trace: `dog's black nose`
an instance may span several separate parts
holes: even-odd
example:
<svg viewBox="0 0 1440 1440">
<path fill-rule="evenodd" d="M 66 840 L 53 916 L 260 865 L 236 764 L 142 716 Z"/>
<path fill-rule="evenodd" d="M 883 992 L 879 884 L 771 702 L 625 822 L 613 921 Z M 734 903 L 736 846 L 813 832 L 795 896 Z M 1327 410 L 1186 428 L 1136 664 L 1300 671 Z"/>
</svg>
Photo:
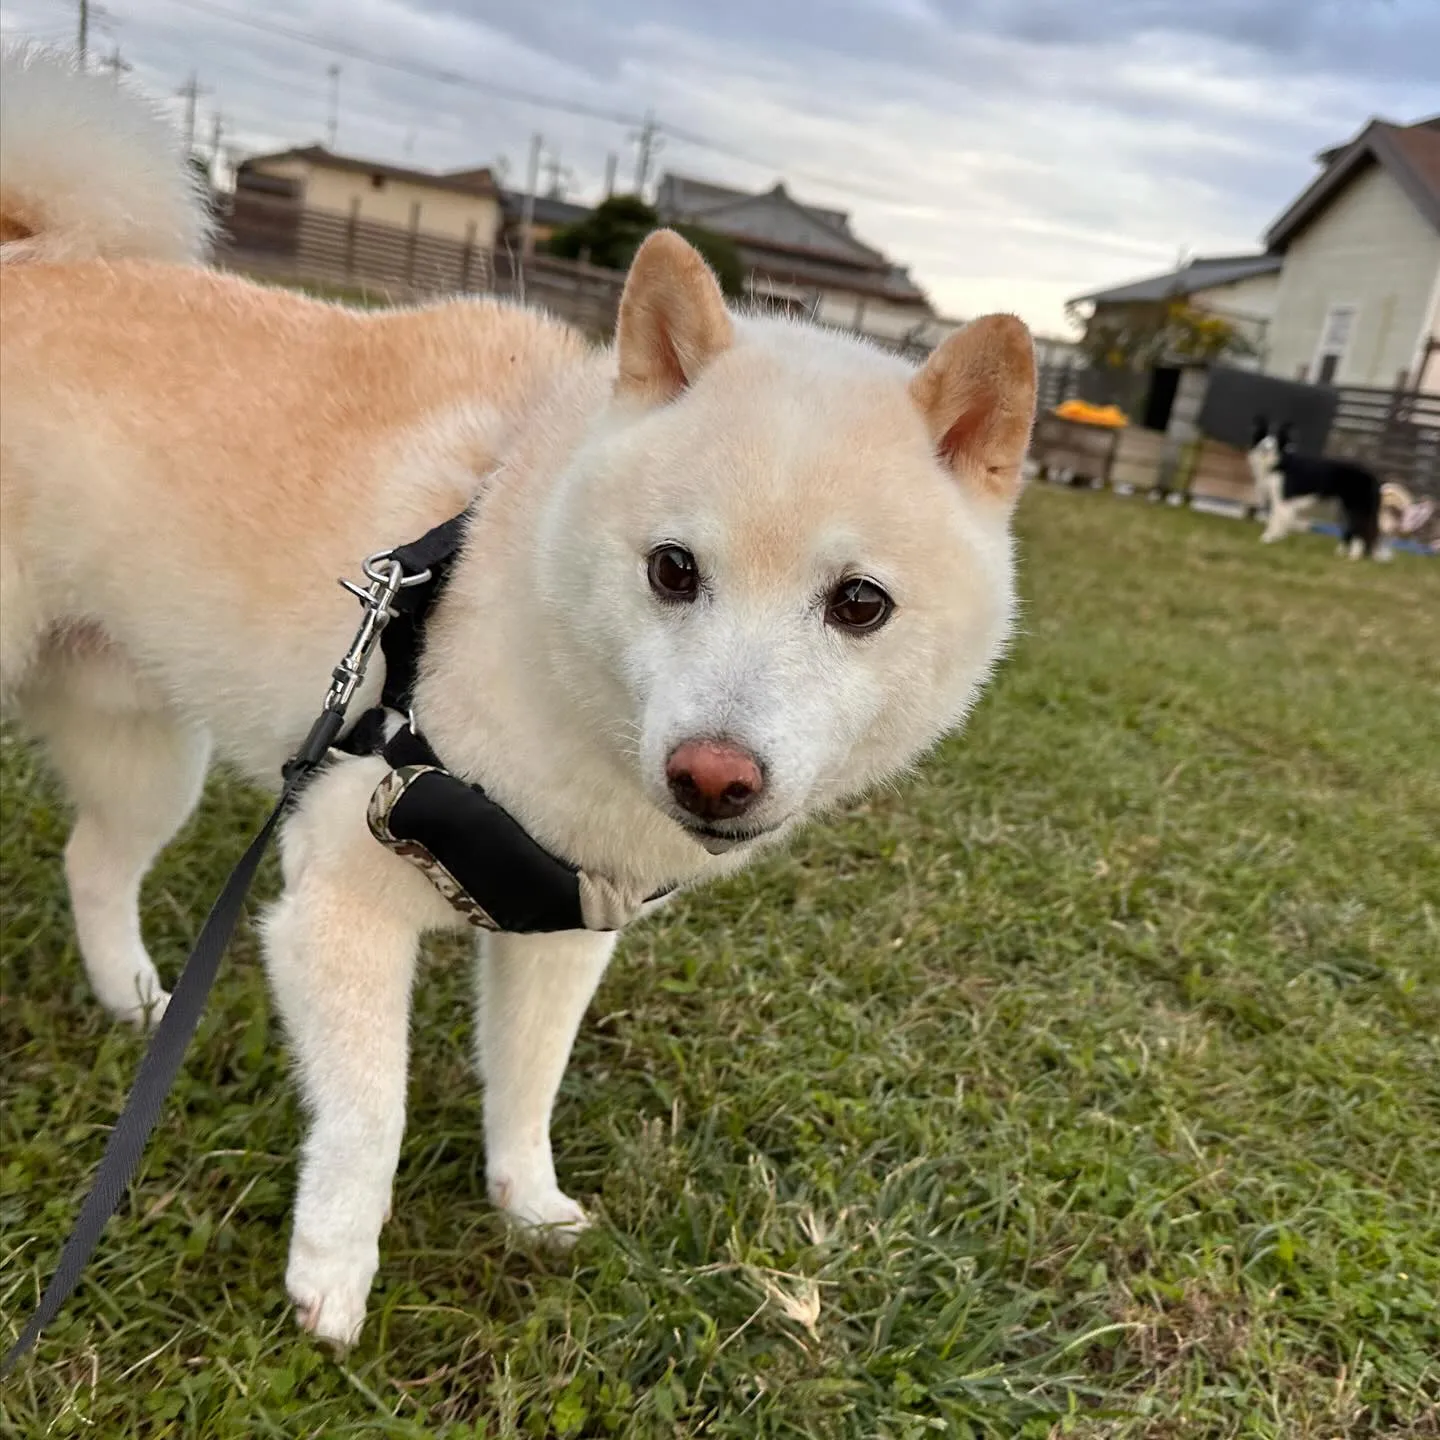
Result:
<svg viewBox="0 0 1440 1440">
<path fill-rule="evenodd" d="M 686 811 L 706 821 L 734 819 L 750 808 L 763 790 L 763 777 L 758 761 L 746 751 L 732 745 L 714 741 L 690 741 L 679 746 L 672 752 L 666 767 L 668 785 L 674 799 Z"/>
</svg>

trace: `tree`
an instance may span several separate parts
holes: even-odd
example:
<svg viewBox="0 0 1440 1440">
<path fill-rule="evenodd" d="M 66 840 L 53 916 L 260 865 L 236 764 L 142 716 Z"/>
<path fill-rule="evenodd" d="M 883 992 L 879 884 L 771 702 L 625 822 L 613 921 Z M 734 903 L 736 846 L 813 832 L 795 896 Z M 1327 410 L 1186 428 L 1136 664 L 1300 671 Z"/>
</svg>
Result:
<svg viewBox="0 0 1440 1440">
<path fill-rule="evenodd" d="M 617 270 L 627 269 L 645 236 L 662 226 L 657 211 L 640 196 L 618 195 L 608 198 L 576 224 L 559 229 L 550 237 L 547 252 L 562 258 L 583 259 L 596 266 Z M 738 296 L 744 292 L 745 268 L 733 240 L 698 226 L 676 224 L 671 226 L 699 251 L 716 274 L 725 295 Z"/>
<path fill-rule="evenodd" d="M 1256 347 L 1231 322 L 1193 306 L 1180 296 L 1155 301 L 1099 306 L 1090 318 L 1078 347 L 1094 374 L 1095 388 L 1132 417 L 1144 403 L 1153 367 L 1186 362 L 1205 362 L 1256 354 Z"/>
<path fill-rule="evenodd" d="M 1244 356 L 1256 353 L 1253 344 L 1228 321 L 1189 304 L 1181 297 L 1156 301 L 1098 308 L 1088 323 L 1079 347 L 1090 364 L 1097 369 L 1141 374 L 1166 361 L 1213 361 L 1229 356 Z"/>
</svg>

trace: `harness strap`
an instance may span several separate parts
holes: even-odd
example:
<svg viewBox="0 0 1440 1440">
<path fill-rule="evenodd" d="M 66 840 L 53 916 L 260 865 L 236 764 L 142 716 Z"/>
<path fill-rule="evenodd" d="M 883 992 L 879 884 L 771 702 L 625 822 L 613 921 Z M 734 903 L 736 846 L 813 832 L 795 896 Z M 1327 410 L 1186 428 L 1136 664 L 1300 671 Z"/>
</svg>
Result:
<svg viewBox="0 0 1440 1440">
<path fill-rule="evenodd" d="M 428 579 L 403 589 L 392 604 L 392 616 L 381 633 L 380 643 L 386 666 L 380 704 L 402 715 L 408 714 L 412 703 L 426 619 L 444 585 L 461 543 L 469 511 L 441 524 L 416 541 L 391 552 L 391 558 L 399 561 L 407 575 L 428 574 Z"/>
</svg>

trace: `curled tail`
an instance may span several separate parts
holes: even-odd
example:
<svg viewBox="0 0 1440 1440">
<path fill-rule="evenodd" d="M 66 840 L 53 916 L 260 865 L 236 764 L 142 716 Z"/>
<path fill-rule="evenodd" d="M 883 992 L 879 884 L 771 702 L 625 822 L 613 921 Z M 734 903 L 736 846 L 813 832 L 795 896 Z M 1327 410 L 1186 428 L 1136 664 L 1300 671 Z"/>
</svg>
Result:
<svg viewBox="0 0 1440 1440">
<path fill-rule="evenodd" d="M 0 55 L 0 261 L 71 261 L 94 258 L 142 258 L 175 262 L 198 261 L 206 251 L 211 226 L 203 192 L 168 121 L 152 103 L 111 77 L 83 72 L 69 54 L 32 45 L 7 46 Z"/>
</svg>

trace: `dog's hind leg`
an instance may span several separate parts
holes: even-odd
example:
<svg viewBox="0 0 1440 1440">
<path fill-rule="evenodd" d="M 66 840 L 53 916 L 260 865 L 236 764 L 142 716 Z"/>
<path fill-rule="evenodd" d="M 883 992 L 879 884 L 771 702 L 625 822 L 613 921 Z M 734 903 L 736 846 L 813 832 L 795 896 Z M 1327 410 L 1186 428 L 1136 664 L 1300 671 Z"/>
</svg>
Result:
<svg viewBox="0 0 1440 1440">
<path fill-rule="evenodd" d="M 579 1024 L 614 951 L 615 934 L 578 931 L 544 935 L 494 935 L 483 938 L 479 963 L 479 1023 L 477 1027 L 477 1061 L 484 1087 L 487 1183 L 492 1200 L 521 1226 L 544 1231 L 549 1238 L 563 1243 L 587 1222 L 582 1208 L 558 1188 L 550 1141 L 551 1114 Z"/>
<path fill-rule="evenodd" d="M 210 746 L 205 732 L 178 719 L 102 638 L 82 630 L 46 647 L 16 700 L 21 723 L 42 740 L 77 810 L 65 853 L 65 867 L 78 943 L 91 984 L 102 1004 L 117 1018 L 143 1025 L 157 1021 L 168 999 L 143 943 L 139 915 L 140 885 L 155 858 L 188 818 L 201 793 Z"/>
<path fill-rule="evenodd" d="M 1380 531 L 1379 500 L 1378 491 L 1373 502 L 1359 518 L 1356 528 L 1358 550 L 1352 547 L 1352 558 L 1368 557 L 1378 559 L 1389 559 L 1388 554 L 1384 553 Z"/>
</svg>

